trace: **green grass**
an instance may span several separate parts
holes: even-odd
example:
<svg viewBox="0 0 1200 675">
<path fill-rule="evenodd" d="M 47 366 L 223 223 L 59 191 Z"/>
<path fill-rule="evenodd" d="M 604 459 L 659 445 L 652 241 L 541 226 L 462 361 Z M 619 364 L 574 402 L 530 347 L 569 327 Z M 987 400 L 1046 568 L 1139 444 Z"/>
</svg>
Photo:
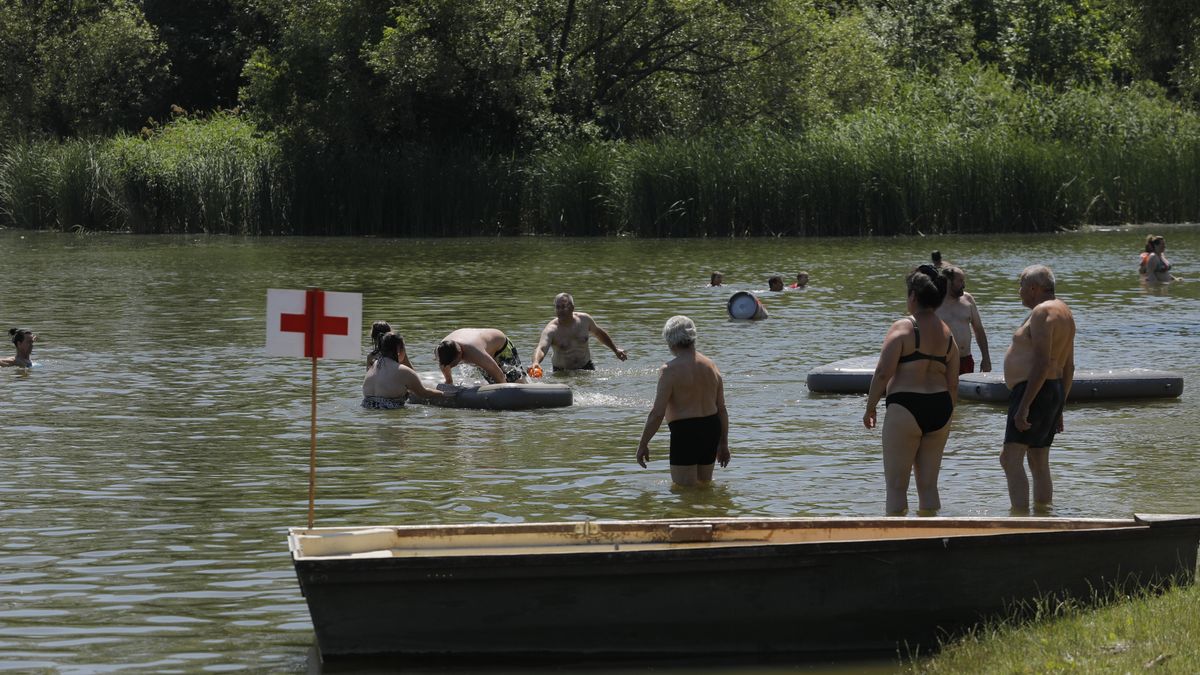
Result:
<svg viewBox="0 0 1200 675">
<path fill-rule="evenodd" d="M 1039 603 L 1032 621 L 1011 620 L 992 623 L 945 647 L 936 656 L 911 662 L 904 668 L 911 673 L 1122 673 L 1145 672 L 1200 673 L 1200 584 L 1185 587 L 1174 587 L 1161 594 L 1146 594 L 1125 598 L 1094 610 L 1078 603 Z"/>
</svg>

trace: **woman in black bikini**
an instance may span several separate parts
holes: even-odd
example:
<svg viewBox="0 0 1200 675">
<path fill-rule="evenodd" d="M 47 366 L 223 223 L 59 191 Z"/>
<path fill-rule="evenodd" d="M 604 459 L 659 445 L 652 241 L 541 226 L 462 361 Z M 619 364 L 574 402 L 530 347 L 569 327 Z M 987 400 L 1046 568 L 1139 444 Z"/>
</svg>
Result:
<svg viewBox="0 0 1200 675">
<path fill-rule="evenodd" d="M 907 492 L 910 476 L 915 474 L 920 514 L 931 515 L 941 507 L 937 484 L 940 464 L 957 396 L 959 352 L 949 329 L 933 312 L 942 302 L 948 282 L 946 273 L 929 265 L 922 265 L 906 277 L 908 317 L 894 322 L 886 336 L 872 381 L 863 422 L 868 429 L 876 427 L 876 405 L 885 392 L 887 412 L 883 426 L 882 437 L 888 515 L 900 515 L 908 511 Z"/>
</svg>

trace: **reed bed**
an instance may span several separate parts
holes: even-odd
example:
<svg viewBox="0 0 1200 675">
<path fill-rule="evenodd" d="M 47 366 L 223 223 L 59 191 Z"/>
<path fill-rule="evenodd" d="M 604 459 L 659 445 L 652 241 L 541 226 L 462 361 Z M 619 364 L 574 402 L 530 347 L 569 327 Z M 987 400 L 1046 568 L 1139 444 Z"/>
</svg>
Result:
<svg viewBox="0 0 1200 675">
<path fill-rule="evenodd" d="M 17 141 L 0 150 L 0 223 L 23 228 L 213 233 L 426 236 L 541 234 L 581 236 L 624 234 L 651 237 L 809 236 L 1051 231 L 1087 223 L 1200 221 L 1200 117 L 1162 104 L 1085 98 L 1095 109 L 1075 109 L 1066 97 L 1041 103 L 1036 115 L 1024 110 L 1018 124 L 976 119 L 957 111 L 929 110 L 925 100 L 900 110 L 868 110 L 801 133 L 754 129 L 718 130 L 699 137 L 671 137 L 625 142 L 590 140 L 562 141 L 523 156 L 462 142 L 438 146 L 414 144 L 363 151 L 294 147 L 256 131 L 246 120 L 230 115 L 178 120 L 146 134 L 105 140 Z"/>
</svg>

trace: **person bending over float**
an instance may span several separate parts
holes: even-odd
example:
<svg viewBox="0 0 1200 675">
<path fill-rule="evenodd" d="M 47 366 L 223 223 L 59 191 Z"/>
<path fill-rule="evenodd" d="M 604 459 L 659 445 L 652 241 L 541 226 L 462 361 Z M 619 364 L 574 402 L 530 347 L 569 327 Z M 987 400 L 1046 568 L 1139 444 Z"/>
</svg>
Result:
<svg viewBox="0 0 1200 675">
<path fill-rule="evenodd" d="M 526 383 L 519 356 L 515 347 L 502 331 L 492 328 L 463 328 L 450 333 L 438 345 L 435 354 L 446 383 L 453 384 L 452 368 L 461 363 L 468 363 L 479 368 L 488 383 Z"/>
<path fill-rule="evenodd" d="M 425 388 L 417 373 L 405 363 L 407 361 L 403 339 L 398 333 L 388 332 L 380 336 L 378 343 L 378 356 L 367 372 L 362 386 L 363 396 L 362 406 L 366 408 L 383 409 L 394 409 L 403 407 L 409 393 L 425 398 L 441 397 L 445 395 L 441 390 Z"/>
<path fill-rule="evenodd" d="M 667 321 L 663 330 L 663 336 L 674 358 L 660 368 L 656 396 L 646 421 L 636 454 L 637 463 L 644 468 L 650 458 L 649 443 L 665 418 L 670 430 L 670 469 L 673 482 L 684 487 L 713 480 L 714 462 L 725 468 L 730 460 L 728 441 L 728 416 L 725 404 L 721 373 L 713 362 L 695 349 L 696 329 L 692 320 L 685 316 L 674 316 Z"/>
<path fill-rule="evenodd" d="M 929 516 L 941 507 L 938 486 L 940 464 L 950 428 L 950 422 L 957 400 L 959 353 L 950 330 L 935 312 L 946 294 L 948 274 L 930 265 L 921 265 L 906 277 L 908 317 L 895 322 L 888 331 L 870 387 L 863 423 L 868 430 L 876 426 L 876 404 L 886 391 L 886 415 L 882 432 L 883 457 L 886 489 L 886 510 L 889 515 L 902 515 L 908 510 L 907 493 L 910 477 L 915 474 L 920 512 Z"/>
<path fill-rule="evenodd" d="M 548 323 L 542 332 L 533 357 L 533 363 L 530 369 L 535 374 L 541 370 L 540 364 L 549 350 L 553 349 L 552 362 L 554 371 L 567 370 L 595 370 L 588 344 L 589 336 L 594 336 L 614 353 L 621 362 L 627 359 L 626 352 L 616 347 L 610 336 L 594 320 L 589 314 L 575 311 L 572 295 L 560 292 L 555 298 L 555 318 Z"/>
<path fill-rule="evenodd" d="M 32 367 L 31 352 L 37 337 L 31 330 L 20 328 L 11 328 L 8 332 L 11 340 L 15 347 L 16 353 L 14 357 L 0 359 L 0 367 L 22 367 L 27 368 Z"/>
</svg>

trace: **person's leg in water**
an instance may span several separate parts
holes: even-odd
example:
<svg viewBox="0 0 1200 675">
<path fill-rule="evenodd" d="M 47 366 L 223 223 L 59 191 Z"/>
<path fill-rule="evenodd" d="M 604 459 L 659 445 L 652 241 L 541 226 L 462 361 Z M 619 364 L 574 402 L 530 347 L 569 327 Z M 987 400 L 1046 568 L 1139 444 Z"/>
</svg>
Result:
<svg viewBox="0 0 1200 675">
<path fill-rule="evenodd" d="M 938 485 L 940 466 L 951 425 L 948 423 L 937 431 L 923 435 L 918 447 L 913 468 L 918 495 L 920 515 L 935 515 L 941 507 Z"/>
<path fill-rule="evenodd" d="M 1011 510 L 1014 515 L 1027 514 L 1029 509 L 1029 482 L 1024 468 L 1025 458 L 1029 450 L 1029 446 L 1019 443 L 1005 442 L 1000 457 L 1000 462 L 1005 473 L 1010 500 Z"/>
<path fill-rule="evenodd" d="M 1048 512 L 1052 504 L 1053 488 L 1050 470 L 1049 455 L 1050 448 L 1030 447 L 1027 452 L 1026 458 L 1030 473 L 1032 485 L 1033 507 L 1036 512 Z"/>
<path fill-rule="evenodd" d="M 886 491 L 886 515 L 904 515 L 908 510 L 907 491 L 922 436 L 921 430 L 913 414 L 904 405 L 895 404 L 887 406 L 882 432 L 883 457 Z"/>
</svg>

